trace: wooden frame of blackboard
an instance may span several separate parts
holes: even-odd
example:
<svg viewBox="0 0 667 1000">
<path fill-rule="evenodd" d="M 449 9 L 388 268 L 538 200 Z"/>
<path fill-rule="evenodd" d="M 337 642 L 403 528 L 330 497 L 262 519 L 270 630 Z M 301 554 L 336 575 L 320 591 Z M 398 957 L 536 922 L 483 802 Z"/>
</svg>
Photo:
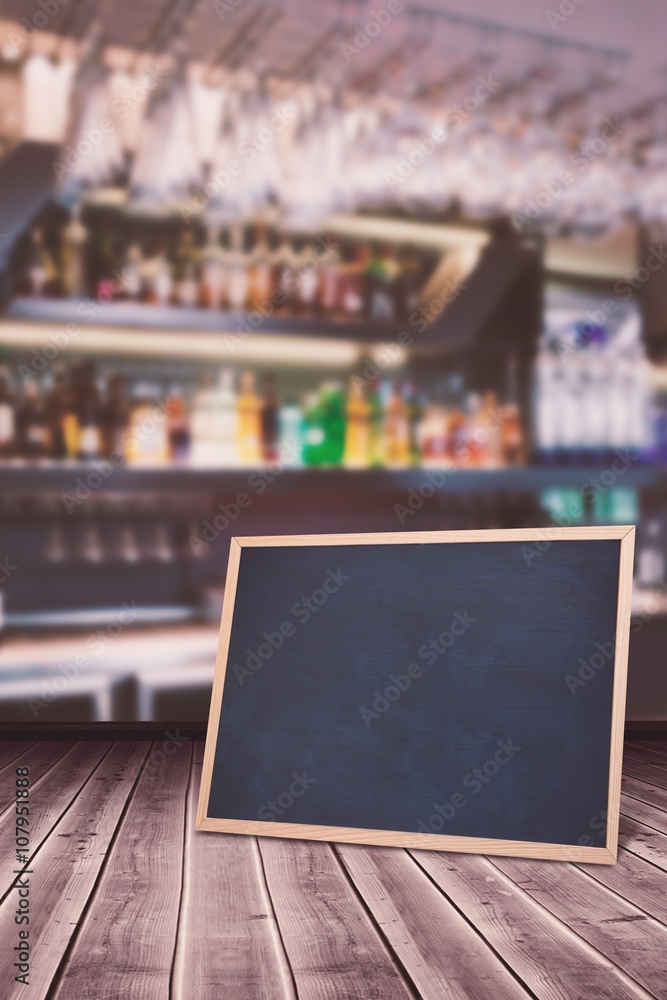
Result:
<svg viewBox="0 0 667 1000">
<path fill-rule="evenodd" d="M 231 542 L 196 821 L 196 830 L 249 835 L 279 837 L 457 852 L 522 857 L 583 863 L 616 864 L 617 855 L 624 721 L 632 588 L 635 526 L 631 525 L 614 526 L 557 527 L 513 529 L 278 536 L 234 537 Z M 596 539 L 620 541 L 620 550 L 612 706 L 606 844 L 602 847 L 530 842 L 401 831 L 394 831 L 214 817 L 208 815 L 208 809 L 240 562 L 243 549 L 248 547 L 366 545 L 437 544 L 480 542 L 543 542 Z"/>
</svg>

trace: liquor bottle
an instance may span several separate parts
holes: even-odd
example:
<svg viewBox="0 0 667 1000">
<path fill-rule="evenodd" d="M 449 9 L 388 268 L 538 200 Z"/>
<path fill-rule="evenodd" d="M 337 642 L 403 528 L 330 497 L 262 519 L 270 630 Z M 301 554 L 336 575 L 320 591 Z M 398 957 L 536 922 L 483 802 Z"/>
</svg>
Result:
<svg viewBox="0 0 667 1000">
<path fill-rule="evenodd" d="M 63 460 L 68 457 L 68 453 L 64 422 L 64 418 L 67 410 L 68 394 L 67 373 L 64 365 L 58 363 L 54 365 L 53 376 L 53 384 L 48 394 L 46 404 L 46 414 L 49 432 L 50 447 L 49 451 L 50 457 L 56 460 Z"/>
<path fill-rule="evenodd" d="M 243 226 L 239 223 L 233 223 L 230 227 L 230 246 L 225 256 L 227 291 L 227 300 L 229 308 L 232 312 L 242 312 L 247 305 L 248 291 L 249 263 L 247 254 L 244 249 L 244 237 Z"/>
<path fill-rule="evenodd" d="M 239 393 L 237 402 L 238 424 L 238 444 L 237 448 L 239 460 L 242 465 L 255 465 L 259 462 L 261 453 L 260 403 L 255 390 L 255 375 L 250 371 L 246 371 L 241 376 Z"/>
<path fill-rule="evenodd" d="M 121 462 L 124 457 L 126 434 L 129 422 L 129 407 L 126 394 L 126 389 L 123 377 L 118 373 L 110 373 L 107 379 L 107 398 L 101 410 L 100 430 L 101 434 L 102 452 L 106 458 L 113 456 L 114 462 Z"/>
<path fill-rule="evenodd" d="M 30 233 L 30 248 L 27 275 L 31 295 L 38 297 L 55 294 L 58 272 L 53 256 L 45 243 L 44 233 L 41 227 L 35 225 Z"/>
<path fill-rule="evenodd" d="M 303 446 L 303 414 L 296 400 L 288 399 L 279 410 L 280 449 L 279 454 L 280 461 L 284 466 L 294 468 L 302 466 L 303 462 L 302 452 Z"/>
<path fill-rule="evenodd" d="M 384 425 L 385 447 L 385 463 L 388 467 L 397 468 L 407 467 L 410 463 L 410 435 L 406 405 L 402 394 L 400 381 L 396 380 L 386 408 Z"/>
<path fill-rule="evenodd" d="M 509 466 L 515 466 L 524 464 L 525 458 L 524 437 L 518 398 L 517 363 L 513 357 L 508 363 L 505 400 L 502 409 L 501 444 L 503 463 Z"/>
<path fill-rule="evenodd" d="M 101 432 L 100 427 L 101 407 L 94 366 L 92 362 L 84 362 L 81 367 L 81 380 L 78 401 L 78 441 L 77 458 L 82 461 L 93 461 L 101 456 Z"/>
<path fill-rule="evenodd" d="M 381 391 L 380 381 L 377 377 L 371 383 L 368 394 L 369 412 L 369 463 L 371 467 L 381 466 L 385 463 L 384 414 L 384 403 Z"/>
<path fill-rule="evenodd" d="M 533 393 L 533 414 L 536 457 L 541 464 L 551 465 L 555 463 L 558 443 L 558 396 L 559 386 L 558 373 L 559 361 L 547 338 L 543 336 L 540 342 L 534 366 Z"/>
<path fill-rule="evenodd" d="M 491 390 L 484 394 L 481 407 L 473 424 L 472 435 L 475 442 L 484 441 L 483 447 L 480 452 L 480 464 L 486 468 L 499 468 L 502 464 L 502 448 L 501 439 L 502 417 L 496 393 Z"/>
<path fill-rule="evenodd" d="M 312 392 L 307 394 L 304 401 L 303 442 L 302 456 L 305 464 L 309 466 L 316 466 L 322 464 L 323 458 L 322 447 L 325 435 L 323 424 L 324 418 L 318 393 Z"/>
<path fill-rule="evenodd" d="M 298 277 L 297 266 L 297 257 L 293 249 L 291 240 L 288 235 L 282 234 L 279 244 L 271 258 L 273 291 L 279 312 L 289 314 L 293 312 L 295 307 L 296 291 Z"/>
<path fill-rule="evenodd" d="M 209 227 L 207 234 L 207 243 L 201 253 L 201 288 L 200 299 L 202 304 L 211 308 L 220 309 L 224 303 L 225 293 L 225 252 L 219 242 L 219 230 L 215 227 Z"/>
<path fill-rule="evenodd" d="M 271 295 L 272 285 L 272 270 L 271 251 L 268 243 L 266 227 L 261 223 L 257 228 L 255 244 L 249 258 L 248 295 L 248 304 L 250 309 L 259 309 L 268 303 Z"/>
<path fill-rule="evenodd" d="M 146 290 L 146 299 L 149 303 L 164 306 L 171 301 L 173 289 L 172 270 L 168 258 L 165 244 L 161 242 L 157 245 L 155 253 L 144 261 L 142 270 L 144 278 L 143 284 Z"/>
<path fill-rule="evenodd" d="M 409 430 L 410 452 L 410 465 L 418 465 L 420 460 L 420 452 L 418 436 L 418 427 L 423 416 L 426 399 L 425 394 L 417 392 L 417 388 L 413 382 L 406 382 L 404 397 L 406 405 L 406 412 Z"/>
<path fill-rule="evenodd" d="M 396 263 L 389 248 L 385 247 L 375 247 L 366 267 L 366 314 L 368 319 L 391 320 L 395 315 L 395 295 L 394 282 L 397 272 Z"/>
<path fill-rule="evenodd" d="M 336 247 L 328 247 L 326 257 L 321 261 L 317 303 L 319 311 L 325 316 L 334 317 L 341 311 L 342 273 L 340 255 Z"/>
<path fill-rule="evenodd" d="M 189 227 L 182 231 L 175 257 L 174 277 L 176 302 L 181 305 L 191 307 L 196 305 L 198 296 L 200 271 L 200 255 L 194 241 L 194 234 Z"/>
<path fill-rule="evenodd" d="M 79 423 L 79 403 L 82 385 L 83 373 L 82 375 L 83 362 L 78 362 L 71 366 L 68 380 L 65 387 L 62 420 L 62 427 L 67 459 L 75 459 L 78 453 L 80 432 Z"/>
<path fill-rule="evenodd" d="M 369 466 L 370 454 L 370 442 L 369 423 L 370 407 L 365 397 L 362 379 L 352 377 L 349 382 L 346 411 L 345 445 L 343 459 L 343 465 L 348 468 L 363 468 Z"/>
<path fill-rule="evenodd" d="M 343 456 L 345 441 L 345 398 L 341 384 L 335 380 L 325 382 L 322 386 L 320 403 L 322 414 L 322 427 L 324 436 L 321 447 L 322 464 L 330 466 L 336 466 L 341 464 Z"/>
<path fill-rule="evenodd" d="M 166 416 L 158 404 L 161 394 L 160 388 L 157 384 L 147 381 L 138 381 L 133 388 L 129 422 L 126 435 L 125 456 L 128 465 L 147 466 L 160 466 L 166 464 L 169 458 L 169 448 Z"/>
<path fill-rule="evenodd" d="M 412 246 L 406 246 L 400 251 L 394 287 L 395 318 L 401 322 L 406 320 L 410 314 L 419 305 L 419 293 L 421 285 L 421 274 L 422 270 L 419 259 Z"/>
<path fill-rule="evenodd" d="M 261 451 L 263 460 L 268 463 L 275 462 L 278 458 L 279 427 L 278 416 L 278 399 L 274 375 L 268 375 L 264 377 L 263 396 L 260 413 Z"/>
<path fill-rule="evenodd" d="M 302 315 L 312 315 L 315 309 L 316 299 L 320 276 L 319 267 L 312 242 L 306 242 L 297 259 L 296 304 L 296 311 Z"/>
<path fill-rule="evenodd" d="M 463 383 L 460 375 L 452 375 L 448 383 L 448 456 L 455 465 L 461 466 L 466 464 L 468 456 L 468 424 L 463 404 Z"/>
<path fill-rule="evenodd" d="M 448 414 L 444 404 L 440 399 L 426 403 L 423 415 L 418 427 L 418 437 L 421 455 L 421 464 L 426 468 L 438 468 L 449 464 L 448 453 L 449 438 L 448 433 Z"/>
<path fill-rule="evenodd" d="M 168 427 L 169 458 L 172 464 L 182 465 L 186 463 L 189 457 L 191 441 L 191 435 L 184 402 L 180 386 L 174 384 L 169 388 L 165 409 Z"/>
<path fill-rule="evenodd" d="M 133 243 L 128 248 L 126 255 L 125 263 L 122 273 L 122 281 L 117 290 L 117 298 L 139 301 L 142 297 L 145 269 L 145 262 L 139 244 Z"/>
<path fill-rule="evenodd" d="M 47 455 L 49 446 L 47 421 L 38 386 L 34 380 L 30 380 L 25 387 L 23 401 L 17 412 L 17 427 L 18 449 L 21 456 L 31 460 L 43 458 Z"/>
<path fill-rule="evenodd" d="M 655 517 L 648 521 L 641 547 L 639 548 L 637 562 L 637 584 L 643 588 L 654 588 L 663 584 L 665 571 L 665 553 L 662 526 L 659 518 Z"/>
<path fill-rule="evenodd" d="M 62 271 L 64 291 L 68 297 L 79 298 L 84 296 L 86 287 L 85 264 L 85 249 L 88 238 L 88 231 L 81 221 L 80 214 L 82 208 L 78 205 L 73 208 L 71 218 L 62 231 Z"/>
<path fill-rule="evenodd" d="M 0 459 L 9 458 L 14 454 L 16 446 L 15 433 L 15 407 L 14 395 L 10 383 L 8 369 L 3 365 L 0 369 Z"/>
<path fill-rule="evenodd" d="M 367 298 L 366 288 L 367 278 L 367 272 L 370 259 L 370 250 L 366 244 L 359 244 L 355 250 L 354 259 L 343 266 L 341 270 L 341 306 L 346 317 L 355 317 L 363 313 Z"/>
</svg>

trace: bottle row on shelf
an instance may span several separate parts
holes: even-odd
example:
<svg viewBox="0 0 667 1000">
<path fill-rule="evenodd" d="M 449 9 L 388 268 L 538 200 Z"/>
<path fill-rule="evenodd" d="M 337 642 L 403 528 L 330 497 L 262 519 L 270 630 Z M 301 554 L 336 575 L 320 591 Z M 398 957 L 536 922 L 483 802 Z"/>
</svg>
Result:
<svg viewBox="0 0 667 1000">
<path fill-rule="evenodd" d="M 342 244 L 331 236 L 302 237 L 271 231 L 263 223 L 248 228 L 238 221 L 227 228 L 192 226 L 173 228 L 154 221 L 123 225 L 123 216 L 91 217 L 75 208 L 66 224 L 35 225 L 27 231 L 15 254 L 15 293 L 38 297 L 50 296 L 91 297 L 103 300 L 130 300 L 154 304 L 226 309 L 236 313 L 271 306 L 272 314 L 387 320 L 404 320 L 417 304 L 419 291 L 427 276 L 428 261 L 412 247 L 364 242 Z"/>
<path fill-rule="evenodd" d="M 520 465 L 525 462 L 525 438 L 510 365 L 507 396 L 501 402 L 495 393 L 466 393 L 461 377 L 452 374 L 433 392 L 426 392 L 411 381 L 350 378 L 346 389 L 340 381 L 328 380 L 299 400 L 293 397 L 280 398 L 275 376 L 266 374 L 258 391 L 254 372 L 221 369 L 215 382 L 207 371 L 201 372 L 199 386 L 190 394 L 177 384 L 166 386 L 140 379 L 130 386 L 119 372 L 109 372 L 102 384 L 91 361 L 81 361 L 67 368 L 57 363 L 50 378 L 28 380 L 21 395 L 14 394 L 7 369 L 0 370 L 0 455 L 6 458 L 94 461 L 105 458 L 119 464 L 150 466 L 173 464 L 200 468 L 249 467 L 275 462 L 287 466 L 343 466 L 349 468 L 465 465 L 484 468 Z"/>
</svg>

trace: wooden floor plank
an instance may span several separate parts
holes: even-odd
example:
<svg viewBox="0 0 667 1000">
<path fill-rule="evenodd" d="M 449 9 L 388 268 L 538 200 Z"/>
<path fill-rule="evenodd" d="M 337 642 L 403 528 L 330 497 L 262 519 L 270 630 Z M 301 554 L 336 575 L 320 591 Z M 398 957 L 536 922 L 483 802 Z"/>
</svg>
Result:
<svg viewBox="0 0 667 1000">
<path fill-rule="evenodd" d="M 219 1000 L 222 996 L 240 1000 L 296 1000 L 288 965 L 265 884 L 256 838 L 196 831 L 195 827 L 202 758 L 201 749 L 198 745 L 188 797 L 188 816 L 186 829 L 183 901 L 174 974 L 174 1000 L 191 1000 L 195 983 L 197 1000 Z"/>
<path fill-rule="evenodd" d="M 30 791 L 29 857 L 33 857 L 61 815 L 67 810 L 94 768 L 110 748 L 111 743 L 94 741 L 75 744 L 32 785 Z M 15 849 L 0 854 L 0 900 L 6 896 L 15 877 Z M 6 811 L 0 820 L 0 844 L 15 845 L 15 809 Z"/>
<path fill-rule="evenodd" d="M 579 869 L 595 880 L 606 886 L 645 912 L 667 925 L 667 871 L 658 868 L 641 858 L 621 848 L 617 865 L 576 865 Z"/>
<path fill-rule="evenodd" d="M 0 741 L 0 771 L 7 767 L 31 747 L 35 745 L 35 741 L 29 740 L 24 741 Z"/>
<path fill-rule="evenodd" d="M 633 762 L 628 761 L 623 768 L 623 775 L 648 782 L 660 788 L 667 789 L 667 769 L 663 769 L 650 764 Z"/>
<path fill-rule="evenodd" d="M 73 742 L 55 743 L 40 742 L 27 749 L 21 756 L 21 760 L 10 764 L 9 768 L 0 778 L 0 816 L 9 808 L 13 813 L 15 798 L 15 768 L 27 766 L 30 768 L 30 776 L 31 788 L 35 786 L 42 776 L 75 745 Z"/>
<path fill-rule="evenodd" d="M 527 998 L 528 993 L 460 914 L 442 894 L 405 851 L 387 848 L 367 848 L 354 845 L 335 845 L 357 888 L 422 997 L 432 1000 L 487 1000 L 491 998 Z"/>
<path fill-rule="evenodd" d="M 46 995 L 104 861 L 109 843 L 119 821 L 122 810 L 148 749 L 148 745 L 122 742 L 115 744 L 93 772 L 91 778 L 31 862 L 30 889 L 35 908 L 30 931 L 31 963 L 29 992 L 31 1000 L 42 1000 Z M 0 909 L 0 941 L 15 938 L 14 912 L 17 904 L 11 893 Z M 0 952 L 0 982 L 11 983 L 14 977 L 12 966 L 14 958 L 8 949 Z M 24 987 L 15 983 L 15 992 L 4 996 L 19 996 Z"/>
<path fill-rule="evenodd" d="M 625 814 L 633 815 L 633 806 L 631 800 L 635 799 L 653 806 L 657 819 L 662 819 L 667 822 L 667 788 L 658 787 L 647 781 L 625 776 L 622 781 L 622 807 Z M 658 816 L 660 812 L 666 813 L 663 817 Z"/>
<path fill-rule="evenodd" d="M 667 770 L 667 755 L 655 751 L 648 748 L 642 747 L 627 746 L 624 748 L 623 765 L 625 769 L 626 763 L 645 764 L 665 770 Z"/>
<path fill-rule="evenodd" d="M 621 816 L 634 820 L 650 828 L 663 834 L 667 834 L 667 814 L 658 808 L 636 798 L 631 798 L 623 794 L 621 796 Z"/>
<path fill-rule="evenodd" d="M 620 820 L 619 843 L 625 849 L 638 856 L 667 871 L 667 836 L 654 828 L 636 820 L 632 817 L 621 814 Z M 634 817 L 636 804 L 637 808 L 642 804 L 634 801 L 632 807 Z M 647 818 L 654 819 L 647 813 Z"/>
<path fill-rule="evenodd" d="M 589 879 L 575 867 L 568 864 L 513 858 L 492 858 L 491 863 L 549 912 L 656 997 L 667 1000 L 667 928 L 603 886 Z"/>
<path fill-rule="evenodd" d="M 414 996 L 371 919 L 350 884 L 331 846 L 327 843 L 260 838 L 259 844 L 267 885 L 300 1000 L 337 1000 L 344 997 L 380 998 L 388 1000 L 405 1000 Z"/>
<path fill-rule="evenodd" d="M 525 893 L 486 858 L 470 856 L 456 856 L 431 852 L 412 852 L 440 888 L 462 911 L 495 950 L 540 1000 L 568 1000 L 590 998 L 609 1000 L 647 998 L 652 995 L 637 984 Z"/>
<path fill-rule="evenodd" d="M 186 796 L 189 781 L 192 745 L 187 743 L 160 765 L 149 764 L 143 770 L 119 830 L 111 852 L 53 994 L 55 1000 L 91 1000 L 131 998 L 135 1000 L 168 1000 L 180 905 Z"/>
</svg>

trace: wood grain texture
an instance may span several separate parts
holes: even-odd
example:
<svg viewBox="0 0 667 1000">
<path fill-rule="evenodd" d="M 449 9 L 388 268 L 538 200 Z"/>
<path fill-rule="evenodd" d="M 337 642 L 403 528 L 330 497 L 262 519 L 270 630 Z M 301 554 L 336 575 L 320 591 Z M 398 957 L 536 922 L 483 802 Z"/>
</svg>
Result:
<svg viewBox="0 0 667 1000">
<path fill-rule="evenodd" d="M 138 1000 L 168 1000 L 180 905 L 184 843 L 186 793 L 189 782 L 192 746 L 186 744 L 160 765 L 144 768 L 118 833 L 118 841 L 97 885 L 54 994 L 54 1000 L 101 1000 L 101 997 Z M 100 993 L 99 970 L 103 969 L 104 994 Z"/>
<path fill-rule="evenodd" d="M 186 829 L 183 901 L 174 974 L 174 1000 L 191 1000 L 196 983 L 196 1000 L 219 1000 L 222 996 L 239 1000 L 296 1000 L 292 979 L 266 886 L 256 839 L 222 834 L 210 838 L 195 830 L 196 807 L 201 775 L 203 745 L 197 746 L 188 798 L 188 817 Z"/>
<path fill-rule="evenodd" d="M 51 832 L 61 816 L 68 808 L 111 745 L 105 742 L 94 744 L 76 744 L 67 751 L 66 744 L 58 744 L 66 749 L 62 755 L 46 744 L 44 748 L 44 761 L 52 762 L 42 775 L 31 787 L 30 801 L 29 854 L 31 859 Z M 15 850 L 9 850 L 0 854 L 0 898 L 4 898 L 14 880 Z M 0 819 L 0 843 L 14 846 L 15 809 L 9 808 Z"/>
<path fill-rule="evenodd" d="M 15 769 L 20 766 L 30 768 L 30 778 L 31 788 L 37 785 L 38 781 L 75 745 L 71 741 L 59 744 L 36 743 L 27 749 L 21 756 L 10 763 L 4 773 L 0 775 L 0 815 L 4 813 L 8 808 L 12 808 L 15 801 Z"/>
<path fill-rule="evenodd" d="M 413 995 L 392 962 L 390 954 L 360 903 L 353 893 L 330 845 L 313 842 L 300 843 L 263 837 L 259 844 L 267 884 L 296 987 L 299 1000 L 336 1000 L 340 997 L 376 997 L 385 1000 L 405 1000 Z"/>
<path fill-rule="evenodd" d="M 667 998 L 667 927 L 571 866 L 517 859 L 496 859 L 491 863 L 549 912 L 656 997 Z"/>
<path fill-rule="evenodd" d="M 642 804 L 634 800 L 629 808 L 632 810 L 632 817 L 622 814 L 619 835 L 619 845 L 626 850 L 662 869 L 667 872 L 667 835 L 663 834 L 653 826 L 637 820 L 633 817 L 640 814 L 652 824 L 654 823 L 653 815 L 651 807 L 642 808 Z"/>
<path fill-rule="evenodd" d="M 667 770 L 649 763 L 629 760 L 624 761 L 624 776 L 650 784 L 658 788 L 667 789 Z"/>
<path fill-rule="evenodd" d="M 30 997 L 39 1000 L 45 997 L 93 888 L 132 786 L 147 752 L 145 744 L 115 744 L 92 772 L 85 786 L 56 825 L 41 850 L 32 859 L 31 891 L 36 904 L 30 937 L 31 954 Z M 15 933 L 14 916 L 16 900 L 10 895 L 0 909 L 0 940 L 10 940 Z M 0 954 L 0 982 L 12 982 L 14 955 L 4 949 Z M 19 996 L 24 987 L 15 983 L 16 989 L 11 995 Z"/>
<path fill-rule="evenodd" d="M 6 776 L 1 773 L 6 768 L 11 766 L 12 762 L 16 762 L 14 766 L 19 766 L 17 758 L 36 743 L 32 740 L 20 740 L 15 742 L 0 742 L 0 780 L 4 780 Z"/>
<path fill-rule="evenodd" d="M 151 743 L 113 745 L 88 743 L 70 746 L 55 763 L 48 746 L 39 759 L 45 769 L 35 785 L 32 900 L 34 920 L 31 986 L 14 993 L 8 964 L 14 943 L 13 898 L 0 903 L 0 997 L 33 996 L 47 1000 L 292 1000 L 390 1000 L 407 997 L 429 1000 L 488 1000 L 535 997 L 541 1000 L 636 1000 L 667 996 L 667 837 L 662 787 L 627 774 L 621 800 L 620 848 L 617 866 L 552 864 L 546 862 L 291 841 L 195 833 L 194 826 L 202 746 L 184 743 L 166 758 L 153 756 Z M 626 755 L 645 776 L 660 769 L 645 757 L 659 754 L 666 743 L 649 748 L 639 743 Z M 12 829 L 0 827 L 0 842 L 12 844 Z"/>
<path fill-rule="evenodd" d="M 548 912 L 487 859 L 464 857 L 454 860 L 438 854 L 414 852 L 414 856 L 442 890 L 467 917 L 486 941 L 540 1000 L 569 1000 L 594 997 L 598 1000 L 628 1000 L 651 995 Z"/>
<path fill-rule="evenodd" d="M 634 537 L 634 528 L 630 526 L 611 527 L 564 529 L 520 529 L 504 531 L 416 532 L 371 534 L 256 537 L 234 539 L 231 548 L 203 771 L 197 817 L 198 830 L 365 844 L 398 846 L 551 859 L 607 864 L 616 862 L 623 731 Z M 530 802 L 515 802 L 516 808 L 502 810 L 502 802 L 507 800 L 508 792 L 501 790 L 502 780 L 498 779 L 486 793 L 486 808 L 480 815 L 474 810 L 480 800 L 448 819 L 450 826 L 441 832 L 433 825 L 429 833 L 422 819 L 430 814 L 434 796 L 445 795 L 449 784 L 457 785 L 468 769 L 481 762 L 473 758 L 488 750 L 500 736 L 483 716 L 478 743 L 469 747 L 467 758 L 454 751 L 444 754 L 442 745 L 438 746 L 432 773 L 425 764 L 432 756 L 428 735 L 432 728 L 421 715 L 413 719 L 414 712 L 424 713 L 428 705 L 456 703 L 453 694 L 443 700 L 442 692 L 429 690 L 429 685 L 447 683 L 455 676 L 467 676 L 466 672 L 449 670 L 449 676 L 443 681 L 444 670 L 425 672 L 426 680 L 420 682 L 420 698 L 412 692 L 389 721 L 380 720 L 390 731 L 389 743 L 380 751 L 368 733 L 354 725 L 365 696 L 373 697 L 373 689 L 388 677 L 375 676 L 380 666 L 387 666 L 385 673 L 405 667 L 423 639 L 436 627 L 427 610 L 422 613 L 423 620 L 411 622 L 411 651 L 401 650 L 395 662 L 384 647 L 363 658 L 368 676 L 360 677 L 356 665 L 354 676 L 322 668 L 317 679 L 320 684 L 323 677 L 338 678 L 339 690 L 335 698 L 328 689 L 319 702 L 331 716 L 334 706 L 337 714 L 328 723 L 321 719 L 314 723 L 312 699 L 304 706 L 305 691 L 312 689 L 314 673 L 310 668 L 307 685 L 301 675 L 294 680 L 295 670 L 287 670 L 280 651 L 285 643 L 273 647 L 271 663 L 257 680 L 245 685 L 242 697 L 232 680 L 241 680 L 235 666 L 236 679 L 227 670 L 228 658 L 233 664 L 242 662 L 242 648 L 247 653 L 271 631 L 279 625 L 280 618 L 257 620 L 257 607 L 268 608 L 278 595 L 278 611 L 285 617 L 282 605 L 284 584 L 294 583 L 299 594 L 305 581 L 293 581 L 294 566 L 288 566 L 289 572 L 278 572 L 279 566 L 256 565 L 255 583 L 268 584 L 270 597 L 255 594 L 256 587 L 247 588 L 248 561 L 252 558 L 254 567 L 261 549 L 311 548 L 311 553 L 299 554 L 300 568 L 317 553 L 317 547 L 339 546 L 338 553 L 344 553 L 348 546 L 377 546 L 380 550 L 393 545 L 411 545 L 419 555 L 419 565 L 429 545 L 460 543 L 489 543 L 489 554 L 496 542 L 583 542 L 591 540 L 614 542 L 611 547 L 616 561 L 613 572 L 596 572 L 601 586 L 613 585 L 613 604 L 606 592 L 601 605 L 595 609 L 593 632 L 573 645 L 559 664 L 553 665 L 546 650 L 558 650 L 563 644 L 554 637 L 538 650 L 532 648 L 531 633 L 527 632 L 525 640 L 530 647 L 529 663 L 539 663 L 539 684 L 552 684 L 548 694 L 543 690 L 530 701 L 531 706 L 539 705 L 541 714 L 538 725 L 541 742 L 556 728 L 560 735 L 558 746 L 546 746 L 543 755 L 549 762 L 547 773 L 551 782 L 559 789 L 548 801 L 535 802 L 538 791 L 548 786 L 545 776 L 540 773 L 534 745 L 513 767 L 516 775 L 511 779 L 512 795 L 529 794 Z M 605 671 L 575 704 L 569 696 L 576 692 L 566 689 L 565 674 L 569 663 L 576 672 L 577 657 L 596 648 L 591 637 L 608 633 L 614 640 L 613 669 Z M 259 817 L 263 810 L 263 803 L 277 795 L 294 769 L 307 763 L 316 771 L 316 790 L 299 799 L 290 814 L 290 822 L 267 822 Z M 586 759 L 586 767 L 580 770 L 578 783 L 567 795 L 561 794 L 563 777 L 553 765 L 566 748 L 575 746 L 574 733 L 563 740 L 563 719 L 548 719 L 549 713 L 569 711 L 566 722 L 572 717 L 592 745 L 579 748 L 578 759 Z M 319 635 L 326 619 L 323 614 L 308 638 L 306 628 L 297 631 L 297 637 L 289 642 L 290 668 L 297 662 L 311 664 L 321 662 L 323 649 L 343 649 L 345 636 L 339 627 L 333 643 L 328 635 Z M 361 810 L 353 810 L 349 793 L 342 796 L 344 808 L 334 809 L 331 788 L 350 789 L 351 783 L 341 751 L 342 746 L 356 762 L 361 756 L 367 763 L 366 771 L 373 774 L 370 786 L 360 789 L 354 801 L 363 803 Z M 550 562 L 539 563 L 544 572 L 553 563 L 554 580 L 547 579 L 552 588 L 559 582 L 561 589 L 571 560 L 582 562 L 595 574 L 595 563 L 603 549 L 596 550 L 584 559 L 582 550 L 565 558 L 565 548 L 551 550 Z M 394 765 L 386 759 L 388 746 L 414 745 L 411 734 L 404 729 L 412 724 L 419 734 L 419 774 L 411 772 L 403 754 L 401 766 Z M 385 605 L 377 606 L 375 617 L 364 622 L 376 638 L 383 633 L 380 619 L 384 613 L 384 640 L 394 652 L 399 647 L 388 634 L 388 623 L 402 621 L 405 615 L 395 614 L 393 606 L 385 600 Z M 597 842 L 597 834 L 588 836 L 586 844 L 580 838 L 589 819 L 589 804 L 598 801 L 597 813 L 606 808 L 608 818 L 605 837 Z M 384 584 L 364 579 L 361 596 L 346 594 L 346 599 L 356 608 L 363 607 L 364 595 L 379 593 Z M 465 592 L 467 601 L 483 579 L 499 579 L 498 566 L 477 569 L 472 583 Z M 502 636 L 512 613 L 503 605 L 489 625 L 489 634 Z M 485 691 L 496 679 L 488 664 L 495 661 L 489 650 L 485 648 L 471 655 L 474 661 L 486 664 Z M 293 716 L 297 707 L 318 733 L 309 739 L 304 749 L 303 737 Z M 556 610 L 571 612 L 600 588 L 587 586 L 574 600 L 571 592 L 569 605 Z M 287 714 L 271 727 L 258 730 L 256 719 L 277 716 L 279 704 L 288 705 Z M 347 659 L 355 664 L 364 642 L 357 636 L 347 643 Z M 401 558 L 402 574 L 391 574 L 383 564 L 382 580 L 405 577 L 411 554 L 405 551 Z M 274 690 L 271 686 L 298 682 L 299 696 Z M 383 790 L 383 774 L 392 773 L 394 785 L 402 774 L 405 785 Z M 518 685 L 517 676 L 526 681 L 526 672 L 516 668 L 514 672 L 505 670 L 502 677 Z M 542 602 L 549 612 L 548 629 L 555 628 L 553 599 L 555 595 Z M 293 734 L 285 747 L 276 745 L 276 732 Z M 530 743 L 531 732 L 526 721 L 532 711 L 520 712 L 525 728 L 523 734 Z M 247 734 L 256 730 L 261 746 L 254 742 L 246 754 Z M 329 729 L 336 735 L 338 743 L 322 750 Z M 349 607 L 343 607 L 339 614 L 346 623 L 351 623 L 354 616 Z M 531 587 L 526 599 L 529 604 L 536 591 L 536 578 L 522 583 Z M 353 561 L 352 576 L 363 572 L 357 565 L 361 554 L 356 550 L 356 563 L 348 552 L 347 559 Z M 549 803 L 567 802 L 567 809 L 560 808 L 552 815 Z M 495 689 L 491 703 L 497 708 L 503 699 Z M 477 697 L 468 697 L 462 705 L 481 705 Z M 521 704 L 524 683 L 517 696 L 507 700 Z M 351 704 L 337 704 L 343 691 Z M 248 593 L 256 596 L 247 615 Z M 448 555 L 448 565 L 457 559 L 453 548 Z M 442 774 L 442 760 L 447 758 L 449 771 Z M 517 720 L 506 718 L 503 735 L 508 736 L 508 723 Z M 405 612 L 405 591 L 414 592 L 408 584 L 404 589 L 402 607 Z M 498 830 L 485 818 L 490 815 L 495 817 Z M 573 623 L 562 618 L 570 635 Z M 589 609 L 581 619 L 587 623 L 592 613 Z M 462 740 L 451 738 L 452 746 L 459 747 Z M 462 570 L 450 574 L 459 582 Z M 566 760 L 562 765 L 569 774 L 571 768 Z M 312 581 L 306 570 L 305 577 L 312 590 Z M 533 601 L 532 612 L 534 628 L 536 607 Z M 601 726 L 600 739 L 596 742 L 597 726 Z M 470 720 L 466 720 L 466 732 L 470 733 Z M 440 566 L 437 579 L 444 580 Z M 524 576 L 526 568 L 522 555 L 521 560 Z M 333 761 L 339 770 L 332 774 Z M 559 559 L 565 560 L 566 566 L 558 565 Z M 442 628 L 442 600 L 439 623 Z M 251 699 L 249 689 L 260 702 Z M 443 723 L 446 733 L 452 726 Z M 335 559 L 335 551 L 325 557 Z M 313 642 L 320 643 L 318 648 L 311 648 Z M 422 593 L 419 602 L 426 605 Z M 500 561 L 506 563 L 505 552 Z M 243 552 L 248 551 L 243 562 Z"/>
<path fill-rule="evenodd" d="M 506 1000 L 525 1000 L 527 994 L 520 983 L 488 948 L 472 927 L 419 869 L 404 850 L 372 849 L 340 845 L 336 848 L 354 883 L 421 996 L 434 1000 L 486 1000 L 490 997 Z"/>
<path fill-rule="evenodd" d="M 667 872 L 622 848 L 619 853 L 619 862 L 617 866 L 600 866 L 582 865 L 576 866 L 590 877 L 613 891 L 641 910 L 667 925 Z"/>
</svg>

